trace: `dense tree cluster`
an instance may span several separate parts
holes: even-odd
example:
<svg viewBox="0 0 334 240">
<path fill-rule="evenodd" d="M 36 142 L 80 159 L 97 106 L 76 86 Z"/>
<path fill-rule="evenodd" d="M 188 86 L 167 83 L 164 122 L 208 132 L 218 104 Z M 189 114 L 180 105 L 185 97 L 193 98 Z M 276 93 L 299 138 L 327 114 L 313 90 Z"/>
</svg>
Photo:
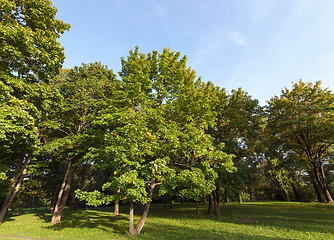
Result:
<svg viewBox="0 0 334 240">
<path fill-rule="evenodd" d="M 334 202 L 330 187 L 334 184 L 332 171 L 334 134 L 334 96 L 329 89 L 321 89 L 321 83 L 294 83 L 291 90 L 284 88 L 280 96 L 274 96 L 263 107 L 246 92 L 240 88 L 229 93 L 224 89 L 196 77 L 195 71 L 186 65 L 187 57 L 166 48 L 160 53 L 156 51 L 146 54 L 139 52 L 138 46 L 125 58 L 121 58 L 122 69 L 117 75 L 100 63 L 83 64 L 72 69 L 60 69 L 65 58 L 63 50 L 56 39 L 71 26 L 55 18 L 56 10 L 50 1 L 28 0 L 0 0 L 0 166 L 0 224 L 9 208 L 48 206 L 53 216 L 51 222 L 55 224 L 60 223 L 62 212 L 67 204 L 76 209 L 81 205 L 115 204 L 115 214 L 118 215 L 118 202 L 128 202 L 130 207 L 129 228 L 130 235 L 138 235 L 143 227 L 152 201 L 161 202 L 185 201 L 208 202 L 208 213 L 212 212 L 213 202 L 215 215 L 220 216 L 220 201 L 284 200 Z M 133 221 L 134 204 L 144 205 L 143 215 L 136 226 Z"/>
</svg>

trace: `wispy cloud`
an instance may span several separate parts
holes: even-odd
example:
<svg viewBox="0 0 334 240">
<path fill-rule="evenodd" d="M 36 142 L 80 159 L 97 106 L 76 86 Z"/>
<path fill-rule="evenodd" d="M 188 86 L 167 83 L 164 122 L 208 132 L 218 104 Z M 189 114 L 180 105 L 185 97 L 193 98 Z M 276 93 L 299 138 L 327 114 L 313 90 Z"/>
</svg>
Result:
<svg viewBox="0 0 334 240">
<path fill-rule="evenodd" d="M 233 42 L 239 45 L 245 45 L 247 42 L 245 37 L 241 35 L 238 31 L 234 31 L 236 32 L 231 32 L 226 35 L 228 39 L 228 41 Z"/>
</svg>

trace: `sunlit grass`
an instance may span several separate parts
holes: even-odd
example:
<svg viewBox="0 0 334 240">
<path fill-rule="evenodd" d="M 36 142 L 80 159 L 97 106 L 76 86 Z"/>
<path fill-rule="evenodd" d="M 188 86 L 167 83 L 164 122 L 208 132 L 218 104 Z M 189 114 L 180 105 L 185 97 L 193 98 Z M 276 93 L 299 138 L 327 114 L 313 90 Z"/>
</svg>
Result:
<svg viewBox="0 0 334 240">
<path fill-rule="evenodd" d="M 166 206 L 165 210 L 161 204 L 153 204 L 147 220 L 140 236 L 132 237 L 130 239 L 276 239 L 334 239 L 334 206 L 324 204 L 310 203 L 264 202 L 248 202 L 243 204 L 233 203 L 222 205 L 221 210 L 222 217 L 207 214 L 207 205 L 200 205 L 200 212 L 198 216 L 194 203 L 184 204 L 174 204 L 173 210 Z M 32 210 L 25 210 L 18 216 L 14 216 L 14 212 L 9 212 L 0 228 L 0 235 L 27 237 L 38 239 L 128 239 L 128 206 L 121 206 L 121 216 L 113 216 L 113 207 L 93 208 L 87 211 L 83 210 L 75 212 L 69 209 L 64 211 L 61 224 L 54 226 L 50 224 L 51 214 L 47 213 L 45 209 L 41 209 L 36 212 Z"/>
</svg>

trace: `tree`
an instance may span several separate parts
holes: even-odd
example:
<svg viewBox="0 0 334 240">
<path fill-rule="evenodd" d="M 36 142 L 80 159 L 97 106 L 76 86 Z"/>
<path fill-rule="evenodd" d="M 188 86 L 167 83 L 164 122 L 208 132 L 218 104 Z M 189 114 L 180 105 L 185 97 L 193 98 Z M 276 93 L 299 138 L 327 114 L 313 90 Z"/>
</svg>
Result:
<svg viewBox="0 0 334 240">
<path fill-rule="evenodd" d="M 1 223 L 11 203 L 15 197 L 21 185 L 28 166 L 38 145 L 38 132 L 36 127 L 40 114 L 40 107 L 45 96 L 45 85 L 42 81 L 47 82 L 49 78 L 57 74 L 64 60 L 64 54 L 63 49 L 57 41 L 60 36 L 65 30 L 69 30 L 70 26 L 55 18 L 56 10 L 50 1 L 26 0 L 17 0 L 13 1 L 1 0 L 0 5 L 0 95 L 1 102 L 0 109 L 0 125 L 2 130 L 0 135 L 1 156 L 1 161 L 11 168 L 13 174 L 7 196 L 0 212 L 0 223 Z"/>
<path fill-rule="evenodd" d="M 122 86 L 119 97 L 108 109 L 102 110 L 95 124 L 106 129 L 104 136 L 105 141 L 102 148 L 96 148 L 91 151 L 91 158 L 100 157 L 103 151 L 104 161 L 110 161 L 116 169 L 109 182 L 105 183 L 103 188 L 115 192 L 120 189 L 120 195 L 106 195 L 96 192 L 88 193 L 77 190 L 77 197 L 88 200 L 88 204 L 96 205 L 123 199 L 130 202 L 129 231 L 131 235 L 138 235 L 143 227 L 148 214 L 154 191 L 159 185 L 160 195 L 166 193 L 166 188 L 172 186 L 176 187 L 179 179 L 188 180 L 184 182 L 184 189 L 180 194 L 189 195 L 190 191 L 185 190 L 192 183 L 196 183 L 196 193 L 193 197 L 203 196 L 214 189 L 214 180 L 216 176 L 213 166 L 216 165 L 229 170 L 233 169 L 232 164 L 232 157 L 222 152 L 219 147 L 215 148 L 212 142 L 212 137 L 204 131 L 213 121 L 215 114 L 212 110 L 211 100 L 215 101 L 207 90 L 212 84 L 205 84 L 195 77 L 195 72 L 186 66 L 186 57 L 179 59 L 181 53 L 175 53 L 166 48 L 161 55 L 154 51 L 147 55 L 140 53 L 137 46 L 134 51 L 131 50 L 126 60 L 122 57 L 122 69 L 120 73 Z M 135 227 L 133 221 L 134 202 L 145 204 L 143 215 Z M 203 184 L 198 184 L 201 180 Z"/>
<path fill-rule="evenodd" d="M 59 92 L 61 96 L 56 109 L 49 109 L 48 113 L 43 120 L 44 133 L 48 142 L 45 146 L 45 149 L 64 162 L 66 162 L 67 168 L 58 196 L 51 222 L 55 224 L 60 222 L 61 216 L 69 194 L 72 180 L 75 169 L 84 161 L 82 158 L 87 153 L 89 148 L 94 146 L 99 143 L 92 140 L 94 133 L 91 128 L 93 120 L 96 118 L 98 111 L 108 106 L 109 102 L 117 88 L 117 82 L 114 73 L 105 66 L 97 62 L 98 63 L 84 64 L 81 66 L 63 70 L 59 76 L 50 82 L 55 92 Z"/>
<path fill-rule="evenodd" d="M 304 83 L 301 79 L 299 83 L 295 83 L 292 90 L 285 88 L 282 91 L 281 96 L 275 96 L 268 101 L 267 111 L 268 115 L 268 126 L 275 135 L 278 141 L 288 149 L 293 151 L 301 156 L 311 168 L 325 196 L 328 203 L 334 203 L 326 178 L 323 164 L 326 160 L 327 155 L 334 142 L 334 117 L 333 112 L 334 96 L 330 90 L 320 88 L 321 82 L 311 83 Z"/>
<path fill-rule="evenodd" d="M 224 143 L 223 151 L 229 154 L 234 154 L 234 165 L 238 170 L 231 173 L 220 173 L 216 183 L 216 191 L 213 193 L 216 210 L 215 211 L 216 215 L 220 215 L 219 208 L 221 197 L 229 198 L 237 196 L 239 201 L 242 202 L 241 194 L 245 189 L 245 183 L 248 169 L 251 164 L 247 163 L 247 159 L 250 159 L 255 153 L 255 149 L 258 143 L 258 138 L 263 124 L 261 119 L 262 109 L 258 104 L 258 100 L 254 99 L 246 92 L 240 88 L 237 90 L 232 90 L 230 95 L 228 95 L 223 88 L 219 92 L 219 103 L 216 107 L 217 117 L 214 127 L 210 128 L 209 133 L 215 138 L 215 144 L 219 144 Z"/>
</svg>

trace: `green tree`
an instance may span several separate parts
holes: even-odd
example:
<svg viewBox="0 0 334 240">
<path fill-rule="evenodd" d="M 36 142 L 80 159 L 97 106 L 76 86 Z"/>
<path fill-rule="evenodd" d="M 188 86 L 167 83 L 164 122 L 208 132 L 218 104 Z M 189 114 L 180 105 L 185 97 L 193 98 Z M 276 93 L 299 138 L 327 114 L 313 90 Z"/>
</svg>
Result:
<svg viewBox="0 0 334 240">
<path fill-rule="evenodd" d="M 166 193 L 167 186 L 176 186 L 179 179 L 183 179 L 185 184 L 179 194 L 189 195 L 190 191 L 185 189 L 190 186 L 196 186 L 196 192 L 193 197 L 203 196 L 214 189 L 214 181 L 216 174 L 212 166 L 218 165 L 230 170 L 233 169 L 231 156 L 227 155 L 218 148 L 214 148 L 211 136 L 205 133 L 205 129 L 212 123 L 216 113 L 211 110 L 211 96 L 207 90 L 212 84 L 204 84 L 198 79 L 196 80 L 195 72 L 186 66 L 187 57 L 179 58 L 181 53 L 175 53 L 166 48 L 161 55 L 154 51 L 147 55 L 140 53 L 137 46 L 134 51 L 131 50 L 127 59 L 122 58 L 122 69 L 120 73 L 122 88 L 119 97 L 110 108 L 103 111 L 95 123 L 107 130 L 104 136 L 105 142 L 102 151 L 110 158 L 103 161 L 109 161 L 115 166 L 116 170 L 110 181 L 104 184 L 103 189 L 108 189 L 115 192 L 120 189 L 120 194 L 107 196 L 98 192 L 86 193 L 88 192 L 77 191 L 77 197 L 88 200 L 89 204 L 96 205 L 125 198 L 130 204 L 130 210 L 129 231 L 131 235 L 138 235 L 143 227 L 149 211 L 154 189 L 159 186 L 161 195 Z M 134 202 L 145 204 L 143 214 L 135 228 L 133 221 Z M 101 153 L 101 149 L 97 148 L 91 152 L 91 158 L 97 158 Z"/>
<path fill-rule="evenodd" d="M 241 193 L 245 191 L 245 185 L 248 169 L 252 165 L 247 162 L 255 153 L 255 147 L 259 144 L 258 140 L 260 132 L 263 126 L 262 119 L 262 110 L 258 103 L 258 100 L 254 99 L 246 92 L 240 88 L 237 90 L 232 90 L 230 95 L 228 95 L 223 88 L 219 93 L 220 103 L 216 106 L 217 116 L 214 127 L 209 129 L 209 133 L 214 137 L 216 145 L 224 143 L 223 151 L 229 154 L 235 154 L 234 164 L 238 171 L 230 173 L 223 173 L 219 174 L 219 178 L 216 182 L 216 191 L 213 193 L 216 211 L 215 211 L 216 215 L 220 215 L 219 208 L 221 198 L 233 198 L 238 197 L 239 202 L 242 202 Z"/>
<path fill-rule="evenodd" d="M 50 82 L 55 92 L 59 92 L 61 96 L 60 100 L 57 104 L 57 108 L 50 109 L 42 124 L 44 128 L 43 132 L 46 137 L 48 143 L 46 144 L 44 149 L 55 157 L 66 163 L 67 169 L 59 193 L 51 222 L 55 224 L 59 222 L 69 194 L 72 180 L 75 169 L 82 163 L 83 157 L 87 152 L 89 148 L 94 146 L 99 143 L 93 139 L 94 133 L 91 128 L 93 120 L 96 118 L 98 111 L 107 107 L 111 98 L 116 90 L 116 82 L 115 74 L 105 66 L 100 63 L 92 63 L 90 64 L 83 64 L 79 67 L 63 70 L 59 76 Z"/>
<path fill-rule="evenodd" d="M 47 82 L 49 78 L 57 74 L 64 60 L 64 54 L 63 49 L 57 41 L 61 34 L 68 30 L 70 26 L 55 18 L 56 13 L 56 9 L 50 1 L 26 0 L 17 0 L 13 1 L 1 0 L 0 5 L 0 117 L 1 132 L 0 135 L 1 156 L 1 161 L 11 168 L 12 175 L 7 196 L 2 206 L 0 213 L 0 223 L 1 223 L 11 203 L 15 197 L 21 185 L 28 166 L 35 152 L 39 138 L 38 137 L 37 122 L 41 113 L 39 108 L 42 104 L 46 91 L 43 82 Z"/>
<path fill-rule="evenodd" d="M 275 136 L 285 147 L 285 149 L 289 149 L 300 155 L 311 168 L 325 196 L 328 203 L 333 203 L 333 199 L 330 192 L 326 178 L 323 165 L 326 160 L 328 152 L 333 145 L 334 138 L 334 119 L 333 112 L 334 96 L 330 90 L 320 88 L 321 82 L 311 83 L 305 83 L 300 80 L 299 83 L 295 83 L 292 90 L 285 88 L 282 91 L 281 96 L 276 96 L 272 98 L 268 102 L 267 110 L 268 114 L 268 126 L 275 135 Z"/>
</svg>

